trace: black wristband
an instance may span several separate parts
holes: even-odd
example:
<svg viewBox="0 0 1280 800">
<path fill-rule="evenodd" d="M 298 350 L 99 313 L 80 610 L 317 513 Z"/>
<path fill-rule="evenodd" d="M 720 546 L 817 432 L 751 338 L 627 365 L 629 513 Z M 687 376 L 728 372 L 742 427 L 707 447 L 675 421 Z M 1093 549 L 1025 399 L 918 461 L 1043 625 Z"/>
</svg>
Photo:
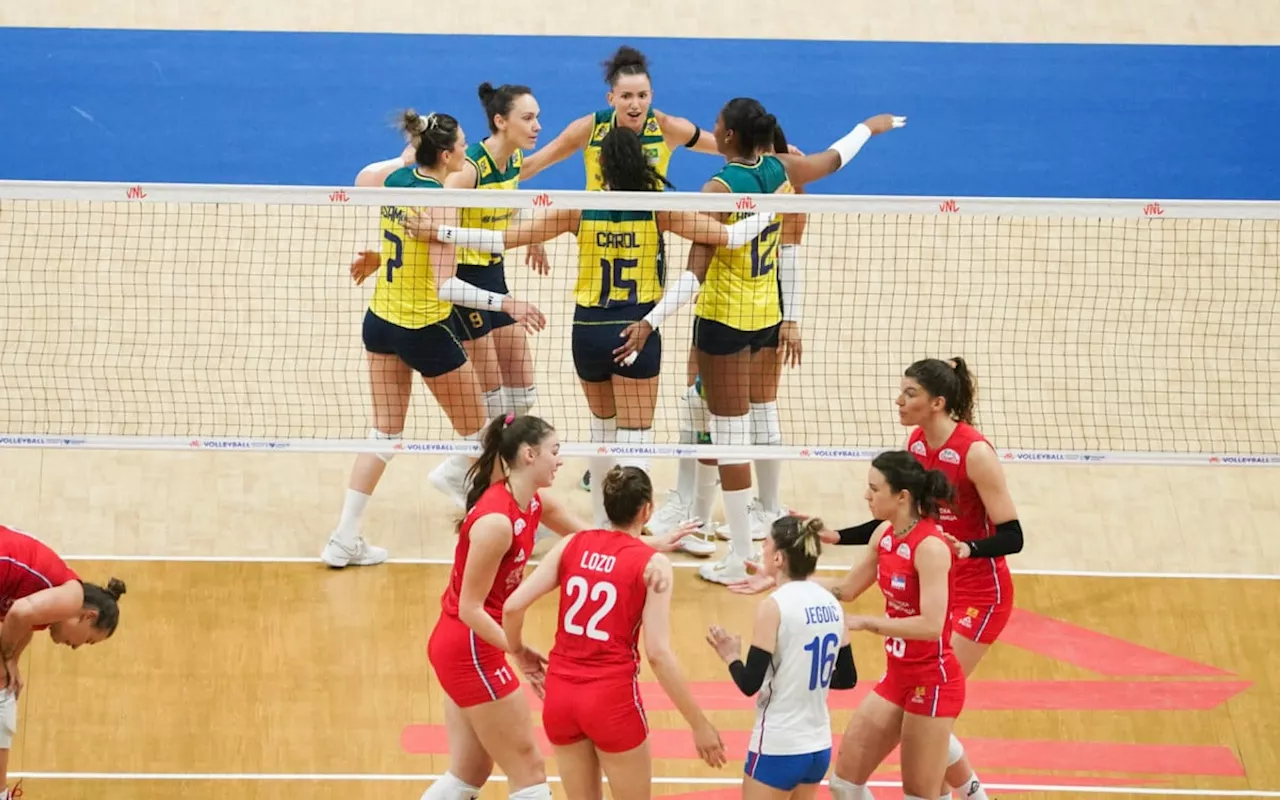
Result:
<svg viewBox="0 0 1280 800">
<path fill-rule="evenodd" d="M 700 139 L 701 133 L 700 127 L 695 124 L 695 129 L 693 134 L 689 141 L 683 146 L 686 148 L 693 148 Z"/>
<path fill-rule="evenodd" d="M 966 542 L 969 548 L 971 558 L 996 558 L 1019 553 L 1023 549 L 1024 541 L 1023 533 L 1019 521 L 1015 519 L 997 525 L 995 533 L 991 536 L 980 540 Z"/>
<path fill-rule="evenodd" d="M 840 545 L 867 545 L 881 523 L 875 519 L 862 524 L 838 530 Z"/>
</svg>

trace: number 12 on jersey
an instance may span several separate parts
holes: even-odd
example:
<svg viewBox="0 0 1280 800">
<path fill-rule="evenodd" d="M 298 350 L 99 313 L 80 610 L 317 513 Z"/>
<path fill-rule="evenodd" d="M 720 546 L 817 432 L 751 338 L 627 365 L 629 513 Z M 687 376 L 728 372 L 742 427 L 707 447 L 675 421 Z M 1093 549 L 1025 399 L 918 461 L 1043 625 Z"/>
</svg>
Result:
<svg viewBox="0 0 1280 800">
<path fill-rule="evenodd" d="M 839 637 L 830 633 L 822 637 L 814 637 L 809 644 L 804 645 L 804 650 L 812 654 L 809 687 L 810 692 L 820 687 L 826 689 L 829 685 L 832 676 L 839 647 Z"/>
</svg>

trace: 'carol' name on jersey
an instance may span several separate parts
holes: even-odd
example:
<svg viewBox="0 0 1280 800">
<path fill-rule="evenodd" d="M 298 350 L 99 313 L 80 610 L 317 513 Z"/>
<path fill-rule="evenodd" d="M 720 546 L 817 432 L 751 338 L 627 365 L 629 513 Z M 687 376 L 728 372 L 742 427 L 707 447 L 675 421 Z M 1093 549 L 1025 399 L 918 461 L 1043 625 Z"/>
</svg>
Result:
<svg viewBox="0 0 1280 800">
<path fill-rule="evenodd" d="M 598 231 L 596 234 L 596 243 L 598 247 L 609 249 L 622 249 L 639 247 L 637 240 L 636 233 L 632 231 L 622 232 Z"/>
</svg>

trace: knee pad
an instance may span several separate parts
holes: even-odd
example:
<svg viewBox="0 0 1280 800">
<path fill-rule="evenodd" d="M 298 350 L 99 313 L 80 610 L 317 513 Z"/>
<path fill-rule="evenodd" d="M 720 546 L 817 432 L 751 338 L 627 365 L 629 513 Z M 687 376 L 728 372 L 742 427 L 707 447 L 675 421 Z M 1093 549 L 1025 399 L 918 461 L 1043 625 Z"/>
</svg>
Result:
<svg viewBox="0 0 1280 800">
<path fill-rule="evenodd" d="M 690 386 L 682 395 L 680 401 L 677 405 L 678 425 L 681 432 L 699 433 L 709 431 L 709 414 L 705 400 L 695 386 Z"/>
<path fill-rule="evenodd" d="M 782 434 L 778 410 L 776 401 L 766 403 L 752 403 L 750 407 L 751 429 L 751 440 L 753 445 L 761 445 L 776 446 L 782 444 Z"/>
<path fill-rule="evenodd" d="M 954 734 L 952 734 L 949 741 L 947 761 L 947 766 L 949 767 L 960 761 L 964 757 L 965 752 L 962 744 Z"/>
<path fill-rule="evenodd" d="M 506 400 L 505 406 L 507 411 L 513 412 L 517 416 L 528 415 L 536 404 L 537 394 L 535 386 L 513 388 L 509 387 L 503 389 Z"/>
<path fill-rule="evenodd" d="M 517 791 L 511 792 L 508 797 L 512 800 L 552 800 L 552 795 L 548 784 L 543 783 L 534 786 L 526 787 Z"/>
<path fill-rule="evenodd" d="M 590 441 L 594 443 L 612 443 L 616 441 L 617 428 L 616 417 L 603 418 L 599 418 L 592 415 L 589 419 L 589 427 Z"/>
<path fill-rule="evenodd" d="M 873 797 L 864 785 L 856 785 L 838 776 L 833 774 L 829 781 L 829 789 L 833 798 L 837 800 L 873 800 Z"/>
<path fill-rule="evenodd" d="M 491 420 L 500 415 L 502 415 L 506 412 L 505 403 L 506 398 L 502 389 L 498 388 L 484 392 L 483 397 L 486 419 Z"/>
<path fill-rule="evenodd" d="M 710 418 L 710 431 L 712 443 L 719 446 L 736 447 L 747 447 L 752 444 L 750 429 L 750 415 L 727 417 L 712 414 Z M 719 466 L 726 466 L 751 463 L 749 459 L 740 455 L 727 458 L 718 458 Z"/>
<path fill-rule="evenodd" d="M 402 433 L 391 434 L 385 433 L 374 428 L 369 431 L 368 438 L 372 440 L 389 441 L 397 441 L 403 438 Z M 376 453 L 377 457 L 385 463 L 389 463 L 395 457 L 395 453 Z"/>
<path fill-rule="evenodd" d="M 616 440 L 618 444 L 626 444 L 638 446 L 652 446 L 655 438 L 653 428 L 624 428 L 617 431 Z M 618 463 L 623 466 L 632 466 L 637 467 L 648 474 L 650 470 L 650 462 L 648 458 L 639 454 L 620 455 Z"/>
</svg>

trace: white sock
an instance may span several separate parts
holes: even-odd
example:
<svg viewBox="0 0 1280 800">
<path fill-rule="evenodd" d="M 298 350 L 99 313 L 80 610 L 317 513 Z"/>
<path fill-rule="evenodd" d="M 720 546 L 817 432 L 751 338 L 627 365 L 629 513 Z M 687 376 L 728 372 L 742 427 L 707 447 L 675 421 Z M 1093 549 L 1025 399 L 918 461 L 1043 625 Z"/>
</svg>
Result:
<svg viewBox="0 0 1280 800">
<path fill-rule="evenodd" d="M 507 387 L 503 389 L 504 410 L 517 416 L 528 415 L 536 403 L 536 386 L 527 387 Z"/>
<path fill-rule="evenodd" d="M 776 401 L 767 403 L 752 403 L 750 409 L 752 445 L 777 446 L 782 444 L 782 436 Z M 755 468 L 758 479 L 758 497 L 763 508 L 771 512 L 780 512 L 781 508 L 780 500 L 781 478 L 783 463 L 778 459 L 761 459 L 755 461 Z"/>
<path fill-rule="evenodd" d="M 908 794 L 904 794 L 904 800 L 927 800 L 927 798 L 922 797 Z"/>
<path fill-rule="evenodd" d="M 654 433 L 652 428 L 616 428 L 616 443 L 641 446 L 651 446 L 654 442 Z M 624 466 L 636 466 L 648 474 L 650 470 L 650 460 L 642 456 L 623 456 L 618 459 L 618 463 Z"/>
<path fill-rule="evenodd" d="M 476 800 L 480 792 L 480 788 L 465 783 L 447 771 L 421 795 L 421 800 Z"/>
<path fill-rule="evenodd" d="M 708 525 L 711 521 L 712 509 L 716 495 L 715 491 L 719 478 L 718 466 L 704 464 L 695 460 L 691 460 L 695 465 L 696 478 L 694 491 L 690 500 L 691 504 L 692 517 Z"/>
<path fill-rule="evenodd" d="M 551 800 L 552 796 L 548 783 L 543 783 L 537 785 L 524 788 L 510 793 L 508 797 L 512 800 Z"/>
<path fill-rule="evenodd" d="M 604 509 L 603 488 L 604 478 L 615 463 L 614 457 L 610 455 L 588 457 L 588 467 L 591 472 L 590 491 L 593 513 L 593 522 L 596 527 L 606 527 L 609 523 Z M 616 417 L 603 419 L 591 416 L 589 420 L 590 440 L 594 443 L 615 443 L 617 436 Z"/>
<path fill-rule="evenodd" d="M 722 491 L 726 519 L 730 532 L 731 553 L 740 558 L 749 558 L 752 551 L 750 517 L 748 508 L 753 495 L 752 488 L 732 491 Z"/>
<path fill-rule="evenodd" d="M 963 793 L 964 800 L 988 800 L 987 794 L 978 777 L 974 771 L 964 782 L 962 786 L 958 787 Z"/>
<path fill-rule="evenodd" d="M 503 389 L 501 387 L 484 392 L 483 401 L 487 420 L 491 420 L 500 415 L 506 413 L 506 400 Z"/>
<path fill-rule="evenodd" d="M 359 535 L 361 519 L 371 496 L 352 489 L 347 489 L 339 522 L 333 536 L 342 544 L 348 546 L 354 546 Z"/>
</svg>

